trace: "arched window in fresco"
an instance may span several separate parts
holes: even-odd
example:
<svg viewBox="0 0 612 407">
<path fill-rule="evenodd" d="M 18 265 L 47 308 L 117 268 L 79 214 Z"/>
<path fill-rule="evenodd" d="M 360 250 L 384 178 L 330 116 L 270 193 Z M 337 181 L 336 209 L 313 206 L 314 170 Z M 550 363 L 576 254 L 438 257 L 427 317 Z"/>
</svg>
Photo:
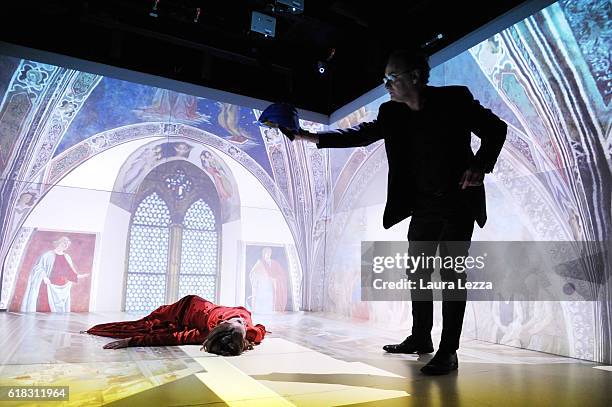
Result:
<svg viewBox="0 0 612 407">
<path fill-rule="evenodd" d="M 204 298 L 215 298 L 217 281 L 217 256 L 218 244 L 215 216 L 211 208 L 203 199 L 199 199 L 188 209 L 183 222 L 182 245 L 179 279 L 179 297 L 190 294 L 196 294 Z"/>
<path fill-rule="evenodd" d="M 147 311 L 154 308 L 165 301 L 166 295 L 166 272 L 168 260 L 171 218 L 169 208 L 155 191 L 144 198 L 137 207 L 131 225 L 129 239 L 129 250 L 125 308 L 126 311 Z"/>
<path fill-rule="evenodd" d="M 186 295 L 194 294 L 213 301 L 217 301 L 220 238 L 219 199 L 213 183 L 198 167 L 186 161 L 173 161 L 156 168 L 148 174 L 139 188 L 135 202 L 141 201 L 134 210 L 131 224 L 124 309 L 129 312 L 149 312 L 161 305 L 171 303 Z"/>
</svg>

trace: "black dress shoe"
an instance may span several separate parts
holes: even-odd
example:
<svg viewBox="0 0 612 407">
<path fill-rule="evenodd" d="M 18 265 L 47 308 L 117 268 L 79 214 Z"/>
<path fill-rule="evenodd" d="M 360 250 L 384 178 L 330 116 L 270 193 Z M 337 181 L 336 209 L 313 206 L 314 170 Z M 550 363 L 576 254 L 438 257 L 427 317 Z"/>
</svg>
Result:
<svg viewBox="0 0 612 407">
<path fill-rule="evenodd" d="M 433 352 L 433 344 L 430 338 L 428 340 L 418 341 L 411 335 L 405 339 L 402 343 L 398 344 L 392 344 L 383 346 L 383 350 L 389 353 L 421 354 L 425 353 L 429 353 Z"/>
<path fill-rule="evenodd" d="M 458 360 L 457 356 L 455 352 L 451 353 L 438 351 L 430 361 L 426 365 L 421 368 L 421 372 L 428 375 L 441 375 L 450 373 L 450 372 L 458 369 Z"/>
</svg>

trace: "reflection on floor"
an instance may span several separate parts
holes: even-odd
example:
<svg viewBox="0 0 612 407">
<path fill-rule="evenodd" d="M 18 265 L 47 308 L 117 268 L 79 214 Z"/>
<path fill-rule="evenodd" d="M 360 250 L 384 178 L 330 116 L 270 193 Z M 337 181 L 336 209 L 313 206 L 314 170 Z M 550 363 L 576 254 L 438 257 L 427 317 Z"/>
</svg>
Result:
<svg viewBox="0 0 612 407">
<path fill-rule="evenodd" d="M 139 348 L 104 350 L 101 346 L 111 339 L 79 334 L 80 330 L 101 322 L 135 319 L 140 316 L 113 313 L 65 314 L 34 314 L 0 313 L 0 385 L 70 385 L 70 400 L 65 402 L 45 402 L 44 405 L 87 406 L 195 406 L 324 406 L 345 405 L 358 406 L 456 405 L 469 406 L 492 405 L 612 405 L 609 388 L 612 383 L 612 373 L 609 368 L 582 361 L 477 341 L 464 339 L 459 353 L 460 365 L 459 373 L 438 377 L 422 376 L 418 370 L 432 355 L 388 355 L 381 350 L 381 345 L 403 339 L 405 332 L 360 321 L 346 321 L 337 317 L 314 313 L 294 313 L 253 317 L 272 332 L 261 345 L 239 357 L 224 358 L 201 352 L 198 346 Z M 37 405 L 33 403 L 6 402 L 2 405 Z"/>
</svg>

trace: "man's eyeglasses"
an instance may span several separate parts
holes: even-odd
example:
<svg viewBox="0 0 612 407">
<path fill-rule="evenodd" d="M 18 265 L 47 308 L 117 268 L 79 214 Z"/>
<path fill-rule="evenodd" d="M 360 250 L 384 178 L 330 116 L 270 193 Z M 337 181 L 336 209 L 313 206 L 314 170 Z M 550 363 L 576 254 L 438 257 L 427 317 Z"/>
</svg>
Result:
<svg viewBox="0 0 612 407">
<path fill-rule="evenodd" d="M 396 73 L 385 74 L 383 78 L 383 83 L 386 85 L 391 82 L 393 82 L 397 79 L 402 75 L 411 71 L 402 71 L 404 72 Z"/>
</svg>

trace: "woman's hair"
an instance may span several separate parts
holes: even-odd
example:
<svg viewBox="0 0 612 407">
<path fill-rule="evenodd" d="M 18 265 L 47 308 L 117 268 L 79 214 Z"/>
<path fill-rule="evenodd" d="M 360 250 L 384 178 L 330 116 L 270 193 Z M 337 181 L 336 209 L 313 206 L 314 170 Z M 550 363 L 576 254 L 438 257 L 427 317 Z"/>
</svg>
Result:
<svg viewBox="0 0 612 407">
<path fill-rule="evenodd" d="M 207 352 L 224 356 L 235 356 L 240 355 L 245 349 L 252 349 L 252 344 L 246 340 L 239 328 L 229 323 L 221 323 L 211 330 L 203 344 L 203 349 Z"/>
</svg>

